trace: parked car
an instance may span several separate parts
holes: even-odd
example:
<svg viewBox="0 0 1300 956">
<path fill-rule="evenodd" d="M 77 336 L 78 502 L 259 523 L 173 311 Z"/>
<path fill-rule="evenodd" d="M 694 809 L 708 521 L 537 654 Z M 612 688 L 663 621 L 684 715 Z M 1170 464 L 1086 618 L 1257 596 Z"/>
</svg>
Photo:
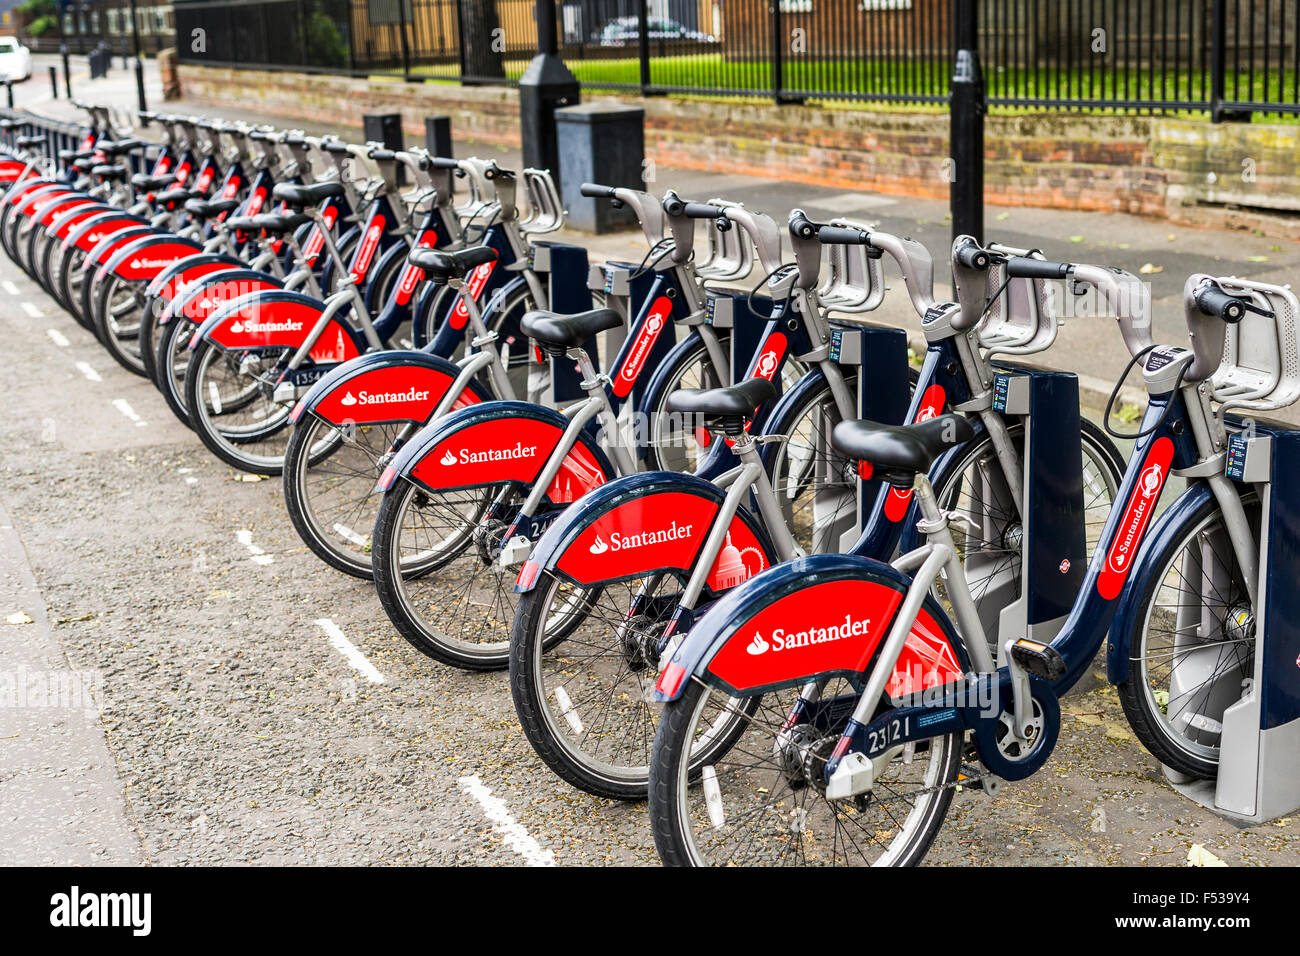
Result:
<svg viewBox="0 0 1300 956">
<path fill-rule="evenodd" d="M 672 19 L 651 17 L 647 20 L 648 36 L 651 41 L 685 41 L 701 43 L 713 43 L 718 42 L 714 36 L 690 29 Z M 593 34 L 592 42 L 601 46 L 614 47 L 637 45 L 639 37 L 638 17 L 621 17 L 608 22 L 603 29 Z"/>
<path fill-rule="evenodd" d="M 29 49 L 21 44 L 13 37 L 0 37 L 0 79 L 8 78 L 14 81 L 24 81 L 31 77 L 31 54 Z"/>
</svg>

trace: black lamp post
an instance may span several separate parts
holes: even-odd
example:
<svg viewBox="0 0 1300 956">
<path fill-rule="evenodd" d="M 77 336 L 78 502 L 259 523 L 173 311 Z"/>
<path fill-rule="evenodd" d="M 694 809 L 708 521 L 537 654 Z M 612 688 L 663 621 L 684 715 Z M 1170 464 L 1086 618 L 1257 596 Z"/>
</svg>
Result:
<svg viewBox="0 0 1300 956">
<path fill-rule="evenodd" d="M 580 84 L 558 54 L 557 24 L 555 0 L 536 0 L 535 7 L 538 36 L 538 52 L 526 69 L 519 82 L 523 160 L 526 167 L 549 169 L 558 184 L 559 172 L 557 137 L 554 113 L 557 108 L 579 104 L 580 98 Z"/>
<path fill-rule="evenodd" d="M 145 111 L 147 107 L 144 82 L 144 72 L 140 52 L 139 24 L 136 8 L 136 0 L 130 0 L 130 10 L 132 30 L 132 39 L 135 61 L 134 66 L 137 90 L 138 106 L 138 111 Z"/>
</svg>

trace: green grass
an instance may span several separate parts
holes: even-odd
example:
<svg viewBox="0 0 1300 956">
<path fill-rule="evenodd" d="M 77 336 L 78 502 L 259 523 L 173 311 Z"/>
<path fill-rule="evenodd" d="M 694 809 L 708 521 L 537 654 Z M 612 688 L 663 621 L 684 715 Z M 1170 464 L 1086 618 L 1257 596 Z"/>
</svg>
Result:
<svg viewBox="0 0 1300 956">
<path fill-rule="evenodd" d="M 873 109 L 945 109 L 944 104 L 904 101 L 894 96 L 945 97 L 950 86 L 942 64 L 908 60 L 882 61 L 794 57 L 784 64 L 783 90 L 808 96 L 828 106 L 868 106 Z M 1153 72 L 1134 69 L 1117 71 L 1011 69 L 986 73 L 989 98 L 1018 100 L 1043 98 L 1153 100 L 1187 103 L 1202 99 L 1202 74 L 1188 71 Z M 716 99 L 719 90 L 745 98 L 771 100 L 772 70 L 770 61 L 728 59 L 720 54 L 652 57 L 650 67 L 651 86 L 681 88 L 683 96 Z M 595 91 L 640 87 L 639 59 L 634 56 L 614 59 L 565 60 L 585 89 Z M 1235 90 L 1230 75 L 1226 92 L 1228 99 L 1259 102 L 1296 99 L 1296 72 L 1273 70 L 1266 79 L 1258 72 L 1252 83 L 1242 76 Z M 415 68 L 412 72 L 434 81 L 458 82 L 458 68 L 451 64 Z M 528 59 L 506 60 L 505 75 L 514 82 L 523 74 Z M 994 105 L 993 111 L 1006 113 L 1032 112 L 1053 107 Z M 1146 112 L 1135 108 L 1095 107 L 1086 111 L 1111 114 Z M 1206 110 L 1189 105 L 1167 111 L 1188 115 L 1206 115 Z M 881 94 L 881 100 L 855 99 L 855 93 L 866 90 Z M 1297 117 L 1263 116 L 1260 121 L 1300 121 Z"/>
</svg>

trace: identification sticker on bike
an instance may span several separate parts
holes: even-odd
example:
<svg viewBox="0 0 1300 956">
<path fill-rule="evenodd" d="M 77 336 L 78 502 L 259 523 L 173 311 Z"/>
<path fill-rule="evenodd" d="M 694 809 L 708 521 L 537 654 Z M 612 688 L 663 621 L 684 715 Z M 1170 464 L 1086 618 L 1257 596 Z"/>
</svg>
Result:
<svg viewBox="0 0 1300 956">
<path fill-rule="evenodd" d="M 478 266 L 470 272 L 449 318 L 449 323 L 453 329 L 458 330 L 465 326 L 469 317 L 469 312 L 464 300 L 466 290 L 476 303 L 480 301 L 480 296 L 488 281 L 496 265 L 498 260 L 493 260 Z"/>
<path fill-rule="evenodd" d="M 358 424 L 398 421 L 406 421 L 421 424 L 426 423 L 454 380 L 444 372 L 431 367 L 393 365 L 362 373 L 341 383 L 312 406 L 312 411 L 329 423 L 339 425 L 350 422 Z M 452 406 L 452 410 L 477 403 L 479 398 L 466 388 Z"/>
<path fill-rule="evenodd" d="M 946 392 L 942 386 L 936 384 L 928 387 L 923 394 L 918 410 L 912 423 L 919 423 L 933 419 L 943 412 L 946 401 Z M 894 523 L 901 521 L 906 514 L 912 498 L 912 488 L 905 489 L 891 486 L 885 502 L 884 513 L 887 520 Z"/>
<path fill-rule="evenodd" d="M 352 281 L 359 284 L 365 280 L 381 240 L 386 222 L 386 218 L 382 215 L 376 215 L 370 223 L 364 236 L 359 246 L 350 271 Z"/>
<path fill-rule="evenodd" d="M 690 572 L 718 511 L 717 501 L 691 493 L 669 491 L 635 498 L 606 512 L 581 532 L 558 560 L 556 568 L 583 584 L 669 569 Z M 768 558 L 750 528 L 738 517 L 734 516 L 724 545 L 711 569 L 707 584 L 715 591 L 731 589 L 768 567 Z"/>
<path fill-rule="evenodd" d="M 613 393 L 620 398 L 629 394 L 644 369 L 648 357 L 663 329 L 667 324 L 672 311 L 672 301 L 666 296 L 660 296 L 655 300 L 630 349 L 627 357 L 613 383 Z"/>
<path fill-rule="evenodd" d="M 209 331 L 206 336 L 213 342 L 230 350 L 265 348 L 295 348 L 301 346 L 320 320 L 320 309 L 316 305 L 302 302 L 276 302 L 242 308 Z M 331 320 L 308 353 L 313 362 L 342 362 L 355 357 L 359 354 L 351 337 L 337 321 Z"/>
<path fill-rule="evenodd" d="M 395 300 L 398 305 L 406 305 L 410 300 L 415 290 L 424 277 L 424 271 L 418 266 L 409 262 L 404 268 L 399 281 L 395 296 Z M 432 230 L 426 230 L 417 244 L 417 248 L 434 248 L 437 243 L 437 234 Z"/>
<path fill-rule="evenodd" d="M 743 690 L 782 684 L 819 674 L 858 674 L 865 671 L 890 625 L 904 594 L 899 588 L 869 580 L 854 579 L 831 581 L 801 589 L 772 603 L 744 623 L 708 663 L 708 671 L 734 689 Z M 895 698 L 956 681 L 963 676 L 958 658 L 937 623 L 923 610 L 914 624 L 886 689 Z"/>
<path fill-rule="evenodd" d="M 1098 593 L 1109 601 L 1118 596 L 1128 575 L 1167 478 L 1173 455 L 1173 442 L 1167 437 L 1162 436 L 1153 443 L 1142 466 L 1140 474 L 1106 555 L 1106 559 L 1097 583 Z"/>
<path fill-rule="evenodd" d="M 116 266 L 115 272 L 121 279 L 132 280 L 151 279 L 164 269 L 169 267 L 182 259 L 195 255 L 197 251 L 193 245 L 186 243 L 160 243 L 146 247 Z"/>
</svg>

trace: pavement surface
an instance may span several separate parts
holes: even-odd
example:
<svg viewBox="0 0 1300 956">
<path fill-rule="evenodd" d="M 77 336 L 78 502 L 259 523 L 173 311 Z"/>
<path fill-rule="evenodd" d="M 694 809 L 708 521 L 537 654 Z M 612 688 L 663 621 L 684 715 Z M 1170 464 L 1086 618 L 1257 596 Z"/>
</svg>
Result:
<svg viewBox="0 0 1300 956">
<path fill-rule="evenodd" d="M 151 384 L 118 368 L 94 339 L 0 256 L 0 322 L 9 346 L 0 379 L 10 410 L 0 434 L 0 863 L 201 864 L 650 864 L 657 863 L 644 805 L 609 802 L 573 790 L 549 773 L 521 735 L 503 675 L 466 674 L 423 658 L 394 632 L 369 584 L 334 573 L 301 546 L 286 516 L 278 480 L 251 480 L 217 462 L 169 411 Z M 991 797 L 962 791 L 927 862 L 934 865 L 1185 865 L 1195 844 L 1229 864 L 1300 864 L 1300 816 L 1245 828 L 1175 794 L 1128 729 L 1115 695 L 1097 671 L 1065 699 L 1061 743 L 1044 771 Z M 995 233 L 1010 242 L 1043 246 L 1050 255 L 1157 264 L 1162 328 L 1180 329 L 1168 305 L 1187 271 L 1245 271 L 1239 256 L 1260 248 L 1255 274 L 1284 275 L 1297 253 L 1248 236 L 1190 232 L 1127 217 L 1012 210 Z M 739 198 L 779 215 L 797 203 L 823 214 L 848 213 L 841 193 L 782 183 L 663 170 L 656 187 Z M 853 213 L 941 248 L 948 230 L 939 204 L 863 195 Z M 1056 350 L 1073 368 L 1111 377 L 1122 359 L 1093 354 L 1117 336 L 1101 319 L 1068 324 Z"/>
</svg>

